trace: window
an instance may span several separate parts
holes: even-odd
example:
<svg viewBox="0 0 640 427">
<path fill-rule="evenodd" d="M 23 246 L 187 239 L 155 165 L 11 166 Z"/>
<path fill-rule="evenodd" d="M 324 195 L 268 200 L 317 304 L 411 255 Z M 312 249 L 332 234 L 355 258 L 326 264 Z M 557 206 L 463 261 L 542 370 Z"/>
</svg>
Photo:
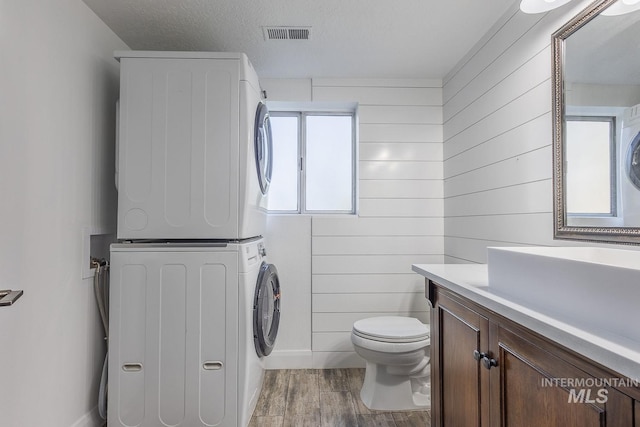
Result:
<svg viewBox="0 0 640 427">
<path fill-rule="evenodd" d="M 273 143 L 273 174 L 269 191 L 268 210 L 274 212 L 303 213 L 355 213 L 355 116 L 354 112 L 344 113 L 310 112 L 276 112 L 270 114 Z"/>
<path fill-rule="evenodd" d="M 566 168 L 566 174 L 567 214 L 577 216 L 616 216 L 616 194 L 615 117 L 592 117 L 568 116 L 566 120 L 566 146 L 565 150 Z"/>
</svg>

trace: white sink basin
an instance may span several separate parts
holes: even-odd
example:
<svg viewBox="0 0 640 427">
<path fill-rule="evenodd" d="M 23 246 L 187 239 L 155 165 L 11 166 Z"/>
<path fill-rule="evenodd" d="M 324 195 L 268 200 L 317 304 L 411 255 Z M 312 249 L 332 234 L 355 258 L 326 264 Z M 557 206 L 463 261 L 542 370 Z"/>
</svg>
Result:
<svg viewBox="0 0 640 427">
<path fill-rule="evenodd" d="M 488 282 L 490 291 L 520 304 L 584 330 L 600 335 L 604 332 L 614 341 L 629 339 L 640 343 L 640 251 L 589 247 L 512 247 L 508 248 L 488 248 Z"/>
</svg>

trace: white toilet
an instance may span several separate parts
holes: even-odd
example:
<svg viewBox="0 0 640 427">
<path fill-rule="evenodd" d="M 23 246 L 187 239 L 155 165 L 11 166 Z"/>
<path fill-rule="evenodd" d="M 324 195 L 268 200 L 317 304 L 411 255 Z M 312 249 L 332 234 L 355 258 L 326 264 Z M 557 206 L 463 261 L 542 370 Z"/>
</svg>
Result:
<svg viewBox="0 0 640 427">
<path fill-rule="evenodd" d="M 430 409 L 430 345 L 429 326 L 414 318 L 393 316 L 384 316 L 358 320 L 353 325 L 351 337 L 356 353 L 366 360 L 366 373 L 360 395 L 363 402 L 369 409 L 380 410 L 397 410 Z"/>
</svg>

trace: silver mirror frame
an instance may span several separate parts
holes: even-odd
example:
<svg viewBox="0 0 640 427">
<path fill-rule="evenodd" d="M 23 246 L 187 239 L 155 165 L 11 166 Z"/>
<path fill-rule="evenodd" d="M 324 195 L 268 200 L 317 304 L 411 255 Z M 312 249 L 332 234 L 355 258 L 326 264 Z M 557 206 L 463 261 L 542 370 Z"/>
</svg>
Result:
<svg viewBox="0 0 640 427">
<path fill-rule="evenodd" d="M 617 0 L 597 0 L 569 21 L 552 35 L 552 88 L 553 140 L 553 182 L 554 204 L 554 238 L 620 244 L 640 244 L 640 228 L 620 227 L 605 227 L 567 226 L 565 204 L 566 199 L 564 177 L 564 152 L 563 145 L 565 104 L 564 99 L 563 63 L 564 55 L 564 41 L 571 35 L 597 16 L 605 9 Z"/>
</svg>

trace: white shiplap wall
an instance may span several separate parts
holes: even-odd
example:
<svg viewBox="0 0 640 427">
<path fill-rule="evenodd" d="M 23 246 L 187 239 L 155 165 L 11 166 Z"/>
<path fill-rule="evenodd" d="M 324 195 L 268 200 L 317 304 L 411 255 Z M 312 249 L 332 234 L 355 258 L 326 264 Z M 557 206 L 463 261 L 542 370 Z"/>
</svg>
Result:
<svg viewBox="0 0 640 427">
<path fill-rule="evenodd" d="M 440 80 L 370 80 L 312 79 L 312 101 L 356 101 L 359 105 L 359 215 L 350 217 L 313 217 L 312 222 L 312 344 L 314 367 L 362 366 L 362 362 L 353 351 L 349 336 L 353 322 L 362 318 L 381 315 L 409 315 L 428 321 L 423 279 L 410 271 L 413 263 L 443 263 L 443 247 L 442 90 Z"/>
<path fill-rule="evenodd" d="M 486 262 L 486 246 L 551 245 L 559 244 L 553 240 L 552 169 L 551 66 L 551 35 L 589 2 L 581 1 L 545 14 L 527 15 L 519 11 L 516 4 L 444 80 L 444 180 L 445 262 Z"/>
</svg>

